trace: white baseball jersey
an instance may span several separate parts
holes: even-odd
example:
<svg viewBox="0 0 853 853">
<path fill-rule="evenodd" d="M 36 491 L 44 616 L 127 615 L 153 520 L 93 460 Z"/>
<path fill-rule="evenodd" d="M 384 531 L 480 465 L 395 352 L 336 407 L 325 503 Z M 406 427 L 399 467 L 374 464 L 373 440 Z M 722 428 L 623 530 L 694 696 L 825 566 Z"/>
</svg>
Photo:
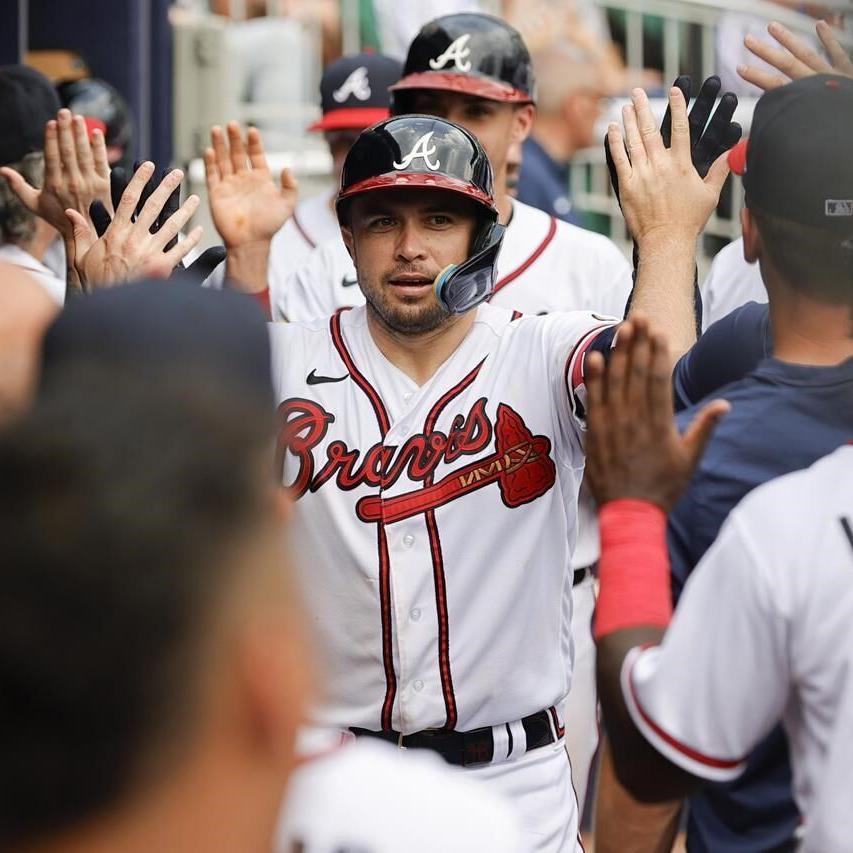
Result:
<svg viewBox="0 0 853 853">
<path fill-rule="evenodd" d="M 763 303 L 768 301 L 767 293 L 761 277 L 759 265 L 747 263 L 743 255 L 743 238 L 738 238 L 719 251 L 712 262 L 711 267 L 700 289 L 703 305 L 703 329 L 707 329 L 710 325 L 746 303 L 752 301 Z"/>
<path fill-rule="evenodd" d="M 622 318 L 632 285 L 631 269 L 623 254 L 608 238 L 558 220 L 535 208 L 513 200 L 513 213 L 506 231 L 497 266 L 498 280 L 490 303 L 531 314 L 586 309 Z M 352 260 L 339 238 L 320 246 L 284 285 L 274 288 L 274 319 L 306 320 L 331 314 L 339 308 L 364 304 Z"/>
<path fill-rule="evenodd" d="M 491 853 L 524 853 L 528 848 L 523 845 L 512 803 L 427 751 L 398 750 L 384 743 L 364 739 L 306 763 L 295 771 L 289 786 L 274 849 L 278 853 L 426 853 L 487 850 Z"/>
<path fill-rule="evenodd" d="M 463 731 L 505 723 L 562 703 L 569 691 L 571 667 L 571 560 L 576 532 L 577 495 L 584 464 L 578 403 L 583 392 L 583 355 L 596 334 L 618 321 L 578 311 L 523 318 L 508 310 L 482 304 L 469 334 L 430 380 L 420 387 L 381 355 L 369 332 L 365 307 L 304 323 L 270 325 L 280 426 L 278 460 L 284 481 L 296 494 L 294 541 L 305 578 L 307 612 L 312 614 L 326 690 L 315 720 L 324 726 L 398 730 L 404 733 L 445 726 Z"/>
<path fill-rule="evenodd" d="M 853 446 L 847 445 L 805 470 L 777 479 L 753 491 L 732 511 L 718 538 L 689 580 L 661 647 L 631 651 L 623 668 L 623 689 L 634 723 L 662 755 L 691 773 L 715 781 L 731 780 L 743 770 L 743 758 L 781 718 L 791 745 L 795 795 L 807 823 L 804 849 L 823 852 L 849 850 L 853 831 L 853 783 L 850 770 L 853 765 Z"/>
</svg>

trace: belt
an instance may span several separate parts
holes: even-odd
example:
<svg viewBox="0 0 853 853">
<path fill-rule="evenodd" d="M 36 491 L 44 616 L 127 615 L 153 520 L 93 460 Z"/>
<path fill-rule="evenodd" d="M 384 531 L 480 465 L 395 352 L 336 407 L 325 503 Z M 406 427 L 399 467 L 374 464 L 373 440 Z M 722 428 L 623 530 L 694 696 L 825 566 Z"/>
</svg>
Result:
<svg viewBox="0 0 853 853">
<path fill-rule="evenodd" d="M 594 575 L 597 570 L 598 564 L 598 560 L 592 564 L 575 570 L 573 571 L 573 586 L 576 586 L 585 580 L 590 575 Z"/>
<path fill-rule="evenodd" d="M 392 731 L 375 731 L 354 727 L 349 730 L 357 737 L 368 737 L 380 739 L 404 748 L 429 749 L 439 754 L 449 765 L 470 766 L 491 763 L 494 756 L 494 738 L 492 725 L 464 732 L 439 729 L 429 729 L 407 735 Z M 520 721 L 526 735 L 526 752 L 554 743 L 564 733 L 561 726 L 556 732 L 554 726 L 558 726 L 556 711 L 552 708 L 529 715 Z M 506 726 L 510 741 L 511 752 L 511 733 L 508 722 Z"/>
</svg>

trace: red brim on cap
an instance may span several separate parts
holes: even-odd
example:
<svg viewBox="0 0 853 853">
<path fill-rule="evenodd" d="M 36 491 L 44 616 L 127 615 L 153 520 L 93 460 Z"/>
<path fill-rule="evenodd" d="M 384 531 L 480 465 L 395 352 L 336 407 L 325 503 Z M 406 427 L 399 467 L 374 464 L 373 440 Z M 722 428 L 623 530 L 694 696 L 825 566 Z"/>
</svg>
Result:
<svg viewBox="0 0 853 853">
<path fill-rule="evenodd" d="M 409 74 L 390 87 L 391 92 L 417 89 L 426 90 L 439 90 L 456 92 L 495 101 L 519 103 L 533 103 L 533 98 L 520 90 L 483 77 L 460 73 L 427 71 Z"/>
<path fill-rule="evenodd" d="M 494 205 L 493 199 L 480 189 L 461 180 L 444 175 L 435 175 L 424 173 L 396 173 L 389 173 L 366 179 L 350 187 L 338 195 L 337 202 L 367 192 L 382 189 L 403 189 L 412 187 L 447 190 L 464 196 L 480 203 L 497 215 L 497 210 Z"/>
<path fill-rule="evenodd" d="M 732 172 L 740 176 L 744 175 L 746 170 L 746 163 L 748 144 L 748 138 L 744 138 L 730 149 L 727 156 L 727 162 Z"/>
<path fill-rule="evenodd" d="M 325 114 L 317 121 L 308 127 L 309 131 L 321 132 L 336 130 L 363 130 L 379 122 L 389 118 L 389 109 L 380 107 L 360 107 L 356 108 L 347 108 L 331 111 Z"/>
</svg>

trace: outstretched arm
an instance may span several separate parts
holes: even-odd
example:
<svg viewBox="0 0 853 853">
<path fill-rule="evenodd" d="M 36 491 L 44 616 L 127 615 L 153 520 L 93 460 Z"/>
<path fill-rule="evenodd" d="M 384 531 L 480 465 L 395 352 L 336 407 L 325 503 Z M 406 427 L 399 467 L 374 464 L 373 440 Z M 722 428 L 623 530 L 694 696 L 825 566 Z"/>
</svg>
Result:
<svg viewBox="0 0 853 853">
<path fill-rule="evenodd" d="M 269 314 L 267 267 L 271 239 L 292 215 L 297 200 L 297 183 L 288 169 L 282 170 L 279 187 L 275 184 L 268 166 L 259 131 L 255 128 L 249 128 L 245 141 L 238 125 L 231 121 L 227 126 L 227 136 L 219 126 L 211 130 L 212 146 L 205 150 L 204 157 L 208 194 L 213 221 L 225 244 L 227 252 L 226 275 L 234 286 L 247 293 L 265 296 Z"/>
<path fill-rule="evenodd" d="M 620 199 L 626 222 L 636 242 L 639 256 L 637 274 L 629 315 L 642 314 L 651 319 L 666 339 L 670 351 L 676 359 L 689 348 L 696 338 L 694 291 L 695 256 L 697 241 L 719 198 L 728 170 L 724 154 L 718 155 L 703 178 L 697 171 L 692 162 L 690 123 L 682 90 L 674 86 L 669 93 L 671 120 L 671 147 L 666 147 L 652 115 L 647 97 L 642 90 L 635 90 L 632 96 L 633 103 L 623 109 L 624 132 L 614 123 L 608 129 L 608 146 L 618 181 Z"/>
</svg>

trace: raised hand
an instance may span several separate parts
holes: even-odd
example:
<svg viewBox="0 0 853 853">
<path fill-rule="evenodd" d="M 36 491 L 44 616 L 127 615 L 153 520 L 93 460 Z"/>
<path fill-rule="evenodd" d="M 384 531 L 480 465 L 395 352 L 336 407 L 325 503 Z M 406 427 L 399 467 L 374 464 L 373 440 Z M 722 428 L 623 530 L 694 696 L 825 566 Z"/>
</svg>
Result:
<svg viewBox="0 0 853 853">
<path fill-rule="evenodd" d="M 587 394 L 586 480 L 599 504 L 618 499 L 629 498 L 651 501 L 668 512 L 686 487 L 717 422 L 730 408 L 725 400 L 716 400 L 704 406 L 684 434 L 680 435 L 675 425 L 672 396 L 671 364 L 665 338 L 651 332 L 646 319 L 635 317 L 620 326 L 615 347 L 606 365 L 601 353 L 591 353 L 587 358 L 584 371 Z"/>
<path fill-rule="evenodd" d="M 712 163 L 705 177 L 700 176 L 693 164 L 690 127 L 685 100 L 681 90 L 674 86 L 669 92 L 669 106 L 671 113 L 671 146 L 667 148 L 654 120 L 647 97 L 641 89 L 635 89 L 632 94 L 633 103 L 623 108 L 624 135 L 617 124 L 611 124 L 608 130 L 608 144 L 620 190 L 621 203 L 626 222 L 641 251 L 645 239 L 662 237 L 669 241 L 696 241 L 718 201 L 728 170 L 725 153 L 721 153 Z"/>
<path fill-rule="evenodd" d="M 824 20 L 816 23 L 816 32 L 828 55 L 828 61 L 803 40 L 777 22 L 771 22 L 768 26 L 769 35 L 780 45 L 780 48 L 749 35 L 745 37 L 744 44 L 752 53 L 777 70 L 779 75 L 755 66 L 744 65 L 738 66 L 738 74 L 745 80 L 766 91 L 782 86 L 793 80 L 819 73 L 836 74 L 853 77 L 853 62 L 833 34 L 832 29 Z"/>
<path fill-rule="evenodd" d="M 46 123 L 44 145 L 45 175 L 43 188 L 38 189 L 28 184 L 20 174 L 8 167 L 0 167 L 0 172 L 9 182 L 13 191 L 27 208 L 56 228 L 66 240 L 72 238 L 72 226 L 65 214 L 66 209 L 72 209 L 88 219 L 89 204 L 99 200 L 111 212 L 113 207 L 110 196 L 110 172 L 103 133 L 96 128 L 90 142 L 83 117 L 71 114 L 69 110 L 61 109 L 55 119 Z"/>
<path fill-rule="evenodd" d="M 297 183 L 288 170 L 282 170 L 279 187 L 274 182 L 266 160 L 260 134 L 256 128 L 249 128 L 245 145 L 239 126 L 234 121 L 227 124 L 227 138 L 221 127 L 214 127 L 211 132 L 212 147 L 204 152 L 207 187 L 213 221 L 228 251 L 248 246 L 267 243 L 292 215 L 297 200 Z"/>
<path fill-rule="evenodd" d="M 100 238 L 89 219 L 73 209 L 67 209 L 66 214 L 72 226 L 76 267 L 84 290 L 89 291 L 100 286 L 109 286 L 132 278 L 167 277 L 175 267 L 199 243 L 203 228 L 197 226 L 181 242 L 174 239 L 199 206 L 199 197 L 193 194 L 152 233 L 151 228 L 181 182 L 183 174 L 179 169 L 168 173 L 134 216 L 145 188 L 155 169 L 154 164 L 147 161 L 140 166 L 127 186 L 116 209 L 114 217 Z"/>
</svg>

